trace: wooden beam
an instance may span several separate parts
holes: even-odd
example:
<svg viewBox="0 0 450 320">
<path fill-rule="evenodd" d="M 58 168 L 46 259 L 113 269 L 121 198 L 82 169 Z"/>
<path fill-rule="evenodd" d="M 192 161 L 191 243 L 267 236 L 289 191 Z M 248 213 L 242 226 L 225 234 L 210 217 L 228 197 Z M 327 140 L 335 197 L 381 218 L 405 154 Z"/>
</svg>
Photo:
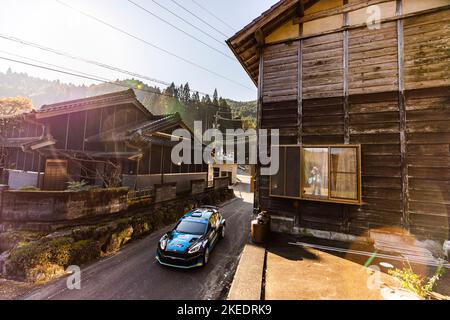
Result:
<svg viewBox="0 0 450 320">
<path fill-rule="evenodd" d="M 341 32 L 345 30 L 352 30 L 364 28 L 367 28 L 367 23 L 362 23 L 360 24 L 345 26 L 335 29 L 325 31 L 317 33 L 304 36 L 295 37 L 283 40 L 271 42 L 270 44 L 266 44 L 266 47 L 280 44 L 287 43 L 303 39 L 307 39 L 314 38 L 320 36 L 328 35 Z M 394 21 L 403 20 L 408 18 L 421 16 L 442 11 L 448 10 L 450 9 L 450 5 L 429 9 L 422 11 L 399 15 L 379 20 L 381 24 Z"/>
<path fill-rule="evenodd" d="M 65 147 L 64 149 L 68 150 L 68 142 L 69 132 L 70 118 L 70 114 L 71 116 L 70 112 L 67 116 L 66 126 L 65 139 Z"/>
<path fill-rule="evenodd" d="M 298 131 L 297 142 L 301 147 L 303 140 L 303 85 L 303 40 L 300 40 L 298 44 L 298 100 Z M 300 36 L 303 32 L 303 24 L 299 24 L 299 28 Z"/>
<path fill-rule="evenodd" d="M 353 11 L 359 10 L 372 5 L 375 5 L 394 1 L 392 0 L 362 0 L 362 1 L 344 4 L 343 6 L 330 9 L 321 11 L 295 19 L 294 23 L 302 23 L 328 17 L 331 16 L 346 13 Z"/>
<path fill-rule="evenodd" d="M 343 95 L 344 99 L 343 103 L 344 121 L 344 143 L 349 145 L 350 141 L 350 135 L 349 100 L 349 30 L 344 30 L 343 33 Z M 343 15 L 343 25 L 348 27 L 349 21 L 349 15 L 347 11 Z M 344 0 L 344 5 L 347 5 L 348 0 Z"/>
<path fill-rule="evenodd" d="M 82 150 L 85 151 L 86 136 L 87 125 L 88 111 L 85 111 L 84 127 L 83 132 L 83 137 Z"/>
<path fill-rule="evenodd" d="M 264 48 L 259 48 L 259 58 L 260 56 L 259 64 L 259 68 L 258 91 L 257 114 L 257 130 L 261 130 L 262 120 L 263 96 L 264 84 L 263 86 L 264 78 Z M 260 211 L 260 174 L 261 170 L 260 166 L 259 159 L 257 159 L 257 165 L 255 177 L 254 203 L 254 211 Z M 257 148 L 259 148 L 259 134 L 257 134 Z"/>
<path fill-rule="evenodd" d="M 258 47 L 263 47 L 265 44 L 265 36 L 263 31 L 261 30 L 263 29 L 258 29 L 255 33 L 255 37 L 257 44 Z"/>
<path fill-rule="evenodd" d="M 298 0 L 284 0 L 286 1 L 281 1 L 273 7 L 264 13 L 258 18 L 245 27 L 237 34 L 227 41 L 233 46 L 237 45 L 241 42 L 248 37 L 253 35 L 256 31 L 258 29 L 270 22 L 274 19 L 278 19 L 279 16 L 285 11 L 290 9 L 297 4 Z"/>
<path fill-rule="evenodd" d="M 403 20 L 397 20 L 397 37 L 398 71 L 399 101 L 400 135 L 401 165 L 402 195 L 403 195 L 402 200 L 402 224 L 405 229 L 409 229 L 410 225 L 409 212 L 409 188 L 407 156 L 406 119 L 406 108 L 404 78 L 404 27 Z M 397 16 L 402 16 L 402 0 L 396 0 L 396 12 Z"/>
<path fill-rule="evenodd" d="M 304 0 L 300 0 L 298 5 L 297 8 L 297 13 L 298 17 L 300 17 L 304 16 L 305 7 L 303 1 Z"/>
</svg>

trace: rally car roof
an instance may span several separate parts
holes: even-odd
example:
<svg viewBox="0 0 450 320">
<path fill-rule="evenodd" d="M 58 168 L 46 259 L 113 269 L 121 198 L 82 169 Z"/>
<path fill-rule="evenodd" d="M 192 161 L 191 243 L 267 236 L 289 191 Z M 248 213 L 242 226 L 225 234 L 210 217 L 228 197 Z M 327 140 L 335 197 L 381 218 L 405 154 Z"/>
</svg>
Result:
<svg viewBox="0 0 450 320">
<path fill-rule="evenodd" d="M 215 213 L 214 209 L 210 208 L 198 208 L 191 211 L 184 216 L 184 218 L 192 218 L 205 220 L 209 220 L 211 216 L 211 215 Z"/>
</svg>

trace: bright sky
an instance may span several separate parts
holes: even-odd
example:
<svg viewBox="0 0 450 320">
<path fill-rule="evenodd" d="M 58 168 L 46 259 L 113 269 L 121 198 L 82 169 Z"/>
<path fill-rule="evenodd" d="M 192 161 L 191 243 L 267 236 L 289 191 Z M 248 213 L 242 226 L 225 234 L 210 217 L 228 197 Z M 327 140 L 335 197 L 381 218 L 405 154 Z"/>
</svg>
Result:
<svg viewBox="0 0 450 320">
<path fill-rule="evenodd" d="M 163 53 L 137 40 L 120 33 L 52 0 L 0 0 L 0 36 L 7 35 L 110 65 L 169 82 L 173 81 L 177 84 L 189 82 L 192 88 L 203 92 L 212 93 L 216 86 L 221 96 L 238 100 L 252 100 L 256 98 L 256 89 L 248 76 L 236 59 L 231 60 L 173 28 L 125 0 L 60 0 L 73 7 L 79 9 L 160 47 L 201 65 L 241 84 L 241 86 L 209 73 Z M 223 43 L 227 38 L 220 33 L 230 36 L 277 2 L 276 0 L 174 0 L 200 17 L 222 32 L 217 32 L 182 9 L 171 0 L 132 0 L 138 4 L 228 55 L 234 57 L 230 49 L 190 26 L 156 5 L 155 1 L 171 10 Z M 5 51 L 11 53 L 57 65 L 110 79 L 125 78 L 130 76 L 66 58 L 0 38 L 0 56 L 29 62 L 31 61 L 9 55 Z M 9 66 L 16 72 L 26 72 L 32 76 L 78 84 L 90 84 L 94 82 L 18 64 L 0 60 L 0 71 L 5 72 Z M 206 8 L 233 28 L 233 30 L 195 4 L 195 1 Z"/>
</svg>

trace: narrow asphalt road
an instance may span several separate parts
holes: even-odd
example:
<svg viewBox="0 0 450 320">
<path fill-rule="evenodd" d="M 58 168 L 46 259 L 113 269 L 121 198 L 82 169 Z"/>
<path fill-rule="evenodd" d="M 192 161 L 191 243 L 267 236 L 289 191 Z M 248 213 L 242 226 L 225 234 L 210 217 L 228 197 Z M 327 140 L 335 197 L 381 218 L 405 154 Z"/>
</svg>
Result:
<svg viewBox="0 0 450 320">
<path fill-rule="evenodd" d="M 129 244 L 115 255 L 101 260 L 83 269 L 81 275 L 81 290 L 68 290 L 65 277 L 37 289 L 21 298 L 26 299 L 51 299 L 58 300 L 87 299 L 91 300 L 128 299 L 165 299 L 169 300 L 184 299 L 192 300 L 203 299 L 223 299 L 228 291 L 244 245 L 248 239 L 253 197 L 249 192 L 249 176 L 239 176 L 242 182 L 235 189 L 237 198 L 221 207 L 222 213 L 227 220 L 227 233 L 225 238 L 219 242 L 210 257 L 210 261 L 206 267 L 187 270 L 170 268 L 159 265 L 155 259 L 155 253 L 158 241 L 165 232 L 170 231 L 169 227 L 154 233 L 142 240 Z"/>
</svg>

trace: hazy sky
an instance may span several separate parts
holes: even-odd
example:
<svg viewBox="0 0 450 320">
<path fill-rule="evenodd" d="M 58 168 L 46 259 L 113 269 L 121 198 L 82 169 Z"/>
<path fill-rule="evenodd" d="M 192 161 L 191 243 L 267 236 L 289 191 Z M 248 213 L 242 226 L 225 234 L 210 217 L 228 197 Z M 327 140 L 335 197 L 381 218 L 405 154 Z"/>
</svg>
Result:
<svg viewBox="0 0 450 320">
<path fill-rule="evenodd" d="M 231 60 L 168 25 L 135 6 L 127 0 L 60 0 L 66 3 L 156 45 L 212 70 L 243 85 L 237 85 L 179 60 L 84 16 L 62 5 L 55 0 L 0 0 L 0 34 L 14 37 L 141 74 L 169 82 L 173 81 L 178 84 L 188 82 L 193 89 L 212 93 L 216 86 L 221 96 L 239 100 L 251 100 L 256 98 L 256 88 L 236 59 Z M 199 7 L 191 0 L 175 0 L 222 32 L 218 32 L 189 14 L 170 0 L 154 0 L 200 28 L 224 44 L 226 38 L 223 34 L 230 36 L 277 2 L 277 0 L 194 0 L 212 12 L 233 27 L 231 29 Z M 77 70 L 109 79 L 125 78 L 129 76 L 66 58 L 0 38 L 0 56 L 26 61 L 31 61 L 9 55 L 6 52 Z M 231 51 L 225 46 L 200 32 L 156 5 L 152 0 L 132 0 L 136 3 L 146 8 L 227 55 L 234 57 Z M 15 71 L 28 73 L 33 76 L 49 79 L 59 79 L 63 82 L 91 84 L 95 82 L 0 60 L 0 71 L 5 72 L 9 66 Z"/>
</svg>

